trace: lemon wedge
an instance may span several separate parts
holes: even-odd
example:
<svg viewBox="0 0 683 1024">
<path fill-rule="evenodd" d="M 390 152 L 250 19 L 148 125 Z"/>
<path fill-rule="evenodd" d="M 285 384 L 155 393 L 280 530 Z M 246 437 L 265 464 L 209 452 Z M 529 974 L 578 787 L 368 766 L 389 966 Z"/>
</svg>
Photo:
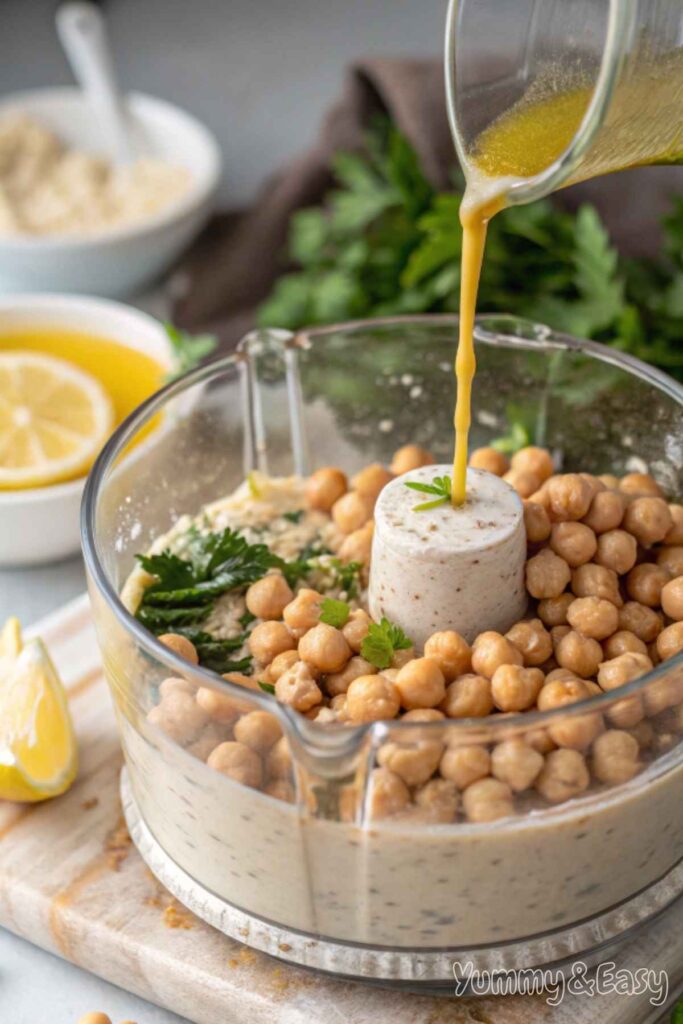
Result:
<svg viewBox="0 0 683 1024">
<path fill-rule="evenodd" d="M 21 626 L 19 621 L 15 616 L 8 619 L 0 632 L 0 673 L 1 673 L 3 664 L 12 662 L 20 652 L 22 648 Z M 0 686 L 2 683 L 2 675 L 0 674 Z"/>
<path fill-rule="evenodd" d="M 0 353 L 0 489 L 13 489 L 45 486 L 82 476 L 87 472 L 113 427 L 114 413 L 110 398 L 95 378 L 67 361 L 43 354 L 17 350 Z"/>
<path fill-rule="evenodd" d="M 77 747 L 64 689 L 42 641 L 35 639 L 26 644 L 13 656 L 5 656 L 2 662 L 2 677 L 0 681 L 0 799 L 35 802 L 59 795 L 67 790 L 75 778 L 77 770 Z M 17 634 L 11 619 L 2 631 L 2 641 Z"/>
</svg>

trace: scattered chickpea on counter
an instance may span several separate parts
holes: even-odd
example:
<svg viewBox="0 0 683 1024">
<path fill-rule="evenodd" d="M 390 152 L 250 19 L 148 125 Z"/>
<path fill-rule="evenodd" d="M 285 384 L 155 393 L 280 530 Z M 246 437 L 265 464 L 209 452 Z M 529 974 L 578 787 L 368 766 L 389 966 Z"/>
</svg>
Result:
<svg viewBox="0 0 683 1024">
<path fill-rule="evenodd" d="M 364 809 L 370 818 L 415 816 L 439 824 L 457 821 L 488 822 L 513 814 L 519 798 L 544 806 L 564 803 L 590 788 L 625 784 L 683 730 L 683 674 L 663 676 L 642 693 L 623 696 L 603 711 L 572 709 L 596 695 L 615 693 L 683 650 L 683 505 L 668 504 L 656 480 L 643 473 L 599 477 L 586 473 L 555 473 L 550 452 L 531 445 L 509 459 L 491 447 L 472 452 L 470 465 L 505 478 L 523 499 L 527 544 L 526 582 L 529 612 L 504 635 L 485 629 L 470 644 L 453 629 L 435 631 L 420 653 L 407 642 L 373 662 L 371 635 L 376 628 L 364 607 L 364 591 L 352 603 L 342 601 L 342 620 L 325 622 L 325 588 L 314 589 L 306 579 L 290 585 L 278 569 L 249 585 L 243 599 L 254 620 L 246 644 L 254 662 L 253 676 L 232 673 L 225 677 L 251 690 L 270 689 L 277 701 L 319 723 L 344 726 L 396 720 L 416 730 L 390 736 L 380 747 L 367 787 Z M 224 776 L 280 800 L 294 802 L 297 791 L 290 750 L 278 716 L 246 705 L 209 687 L 170 677 L 159 686 L 160 703 L 149 711 L 148 720 Z M 374 504 L 383 487 L 396 476 L 433 463 L 431 455 L 418 445 L 407 445 L 396 452 L 388 469 L 376 462 L 349 478 L 337 467 L 322 467 L 305 481 L 306 509 L 323 517 L 331 530 L 333 554 L 341 560 L 363 563 L 359 579 L 366 584 L 371 555 Z M 517 733 L 496 740 L 462 741 L 448 722 L 506 716 Z M 194 666 L 200 657 L 187 637 L 169 632 L 158 639 Z M 519 721 L 525 712 L 561 710 L 564 715 L 520 734 Z M 349 786 L 339 804 L 345 821 L 356 816 L 358 794 Z M 428 724 L 439 721 L 442 730 L 430 732 Z"/>
</svg>

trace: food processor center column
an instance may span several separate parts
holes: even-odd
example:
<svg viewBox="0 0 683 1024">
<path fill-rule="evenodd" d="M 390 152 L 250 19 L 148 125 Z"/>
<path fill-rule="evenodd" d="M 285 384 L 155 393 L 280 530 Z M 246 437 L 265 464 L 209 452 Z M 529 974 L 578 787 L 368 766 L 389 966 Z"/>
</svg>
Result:
<svg viewBox="0 0 683 1024">
<path fill-rule="evenodd" d="M 451 471 L 451 466 L 427 466 L 396 478 L 382 490 L 376 505 L 369 591 L 369 611 L 375 621 L 384 616 L 405 631 L 419 652 L 433 632 L 453 628 L 470 642 L 485 629 L 504 632 L 524 615 L 527 604 L 524 576 L 526 544 L 522 502 L 514 490 L 500 478 L 481 470 L 467 469 L 467 501 L 463 507 L 453 508 L 450 502 L 432 503 L 405 484 L 412 482 L 427 484 Z M 425 503 L 437 506 L 415 509 Z"/>
</svg>

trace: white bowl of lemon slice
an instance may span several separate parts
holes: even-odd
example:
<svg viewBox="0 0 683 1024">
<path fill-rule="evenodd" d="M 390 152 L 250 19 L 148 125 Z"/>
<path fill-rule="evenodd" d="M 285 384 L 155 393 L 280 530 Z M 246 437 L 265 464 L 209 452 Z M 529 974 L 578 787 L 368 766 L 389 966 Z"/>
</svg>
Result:
<svg viewBox="0 0 683 1024">
<path fill-rule="evenodd" d="M 161 385 L 173 362 L 171 346 L 162 324 L 146 314 L 116 302 L 75 296 L 49 295 L 0 297 L 0 566 L 32 565 L 65 558 L 79 550 L 79 508 L 86 475 L 114 426 L 145 397 Z"/>
</svg>

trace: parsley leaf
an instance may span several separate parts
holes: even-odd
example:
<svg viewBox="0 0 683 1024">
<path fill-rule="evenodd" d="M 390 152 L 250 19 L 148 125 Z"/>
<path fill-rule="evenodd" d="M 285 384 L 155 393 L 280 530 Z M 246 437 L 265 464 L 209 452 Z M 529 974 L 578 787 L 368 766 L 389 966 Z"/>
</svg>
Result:
<svg viewBox="0 0 683 1024">
<path fill-rule="evenodd" d="M 507 454 L 512 454 L 529 445 L 531 441 L 528 430 L 519 421 L 511 422 L 508 432 L 500 437 L 490 442 L 490 446 L 500 453 Z"/>
<path fill-rule="evenodd" d="M 432 484 L 428 484 L 414 481 L 408 481 L 403 484 L 410 489 L 427 494 L 437 495 L 436 499 L 431 501 L 422 503 L 413 507 L 413 511 L 423 511 L 435 508 L 448 502 L 451 500 L 451 479 L 449 475 L 439 476 L 434 478 Z"/>
<path fill-rule="evenodd" d="M 258 685 L 261 690 L 270 694 L 273 695 L 275 694 L 275 688 L 274 684 L 273 684 L 259 680 Z"/>
<path fill-rule="evenodd" d="M 371 623 L 368 632 L 361 645 L 361 656 L 380 670 L 388 668 L 391 664 L 394 653 L 398 650 L 409 649 L 412 645 L 411 641 L 399 627 L 390 622 L 383 616 L 380 623 Z"/>
<path fill-rule="evenodd" d="M 214 335 L 206 334 L 192 335 L 168 322 L 164 326 L 165 332 L 172 347 L 177 371 L 168 376 L 170 381 L 194 368 L 205 358 L 214 352 L 218 343 L 217 339 Z"/>
<path fill-rule="evenodd" d="M 329 598 L 325 598 L 321 603 L 320 622 L 330 625 L 339 629 L 343 627 L 348 621 L 350 613 L 350 607 L 348 603 L 340 600 Z"/>
<path fill-rule="evenodd" d="M 240 616 L 238 620 L 243 629 L 246 629 L 250 624 L 256 620 L 256 616 L 251 613 L 250 611 L 246 610 L 242 616 Z"/>
<path fill-rule="evenodd" d="M 294 524 L 298 524 L 303 516 L 304 512 L 302 509 L 297 511 L 283 512 L 283 518 Z"/>
</svg>

